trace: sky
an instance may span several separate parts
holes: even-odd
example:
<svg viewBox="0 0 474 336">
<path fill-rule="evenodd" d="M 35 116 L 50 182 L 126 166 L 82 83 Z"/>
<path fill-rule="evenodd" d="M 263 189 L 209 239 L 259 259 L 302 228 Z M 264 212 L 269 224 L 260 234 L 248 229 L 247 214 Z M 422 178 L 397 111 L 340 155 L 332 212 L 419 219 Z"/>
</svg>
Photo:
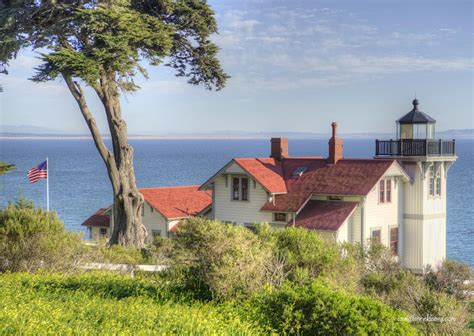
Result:
<svg viewBox="0 0 474 336">
<path fill-rule="evenodd" d="M 473 39 L 473 3 L 469 1 L 375 1 L 316 1 L 214 0 L 209 2 L 215 11 L 220 34 L 211 37 L 221 49 L 219 55 L 223 68 L 231 77 L 223 90 L 216 92 L 187 84 L 185 79 L 176 77 L 169 67 L 150 68 L 150 79 L 138 78 L 141 90 L 122 98 L 122 108 L 130 134 L 157 135 L 240 132 L 304 132 L 329 133 L 331 121 L 337 121 L 343 133 L 395 132 L 395 120 L 411 110 L 415 93 L 420 102 L 420 109 L 437 119 L 437 130 L 474 128 L 473 93 Z M 24 51 L 11 63 L 8 76 L 0 76 L 4 91 L 0 96 L 0 121 L 3 126 L 33 125 L 37 127 L 71 133 L 87 133 L 87 129 L 76 104 L 62 81 L 35 84 L 28 80 L 39 62 L 32 51 Z M 104 113 L 97 99 L 89 93 L 90 105 L 102 130 L 106 129 Z"/>
</svg>

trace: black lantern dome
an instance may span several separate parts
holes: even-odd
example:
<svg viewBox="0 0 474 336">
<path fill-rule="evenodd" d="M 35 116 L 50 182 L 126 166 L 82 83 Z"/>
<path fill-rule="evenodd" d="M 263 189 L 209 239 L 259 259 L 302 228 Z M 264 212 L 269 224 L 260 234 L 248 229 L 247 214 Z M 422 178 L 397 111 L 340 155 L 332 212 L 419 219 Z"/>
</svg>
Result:
<svg viewBox="0 0 474 336">
<path fill-rule="evenodd" d="M 397 139 L 434 139 L 435 135 L 435 126 L 436 120 L 431 117 L 418 109 L 419 103 L 418 99 L 415 98 L 412 102 L 413 106 L 413 109 L 401 118 L 396 121 L 397 125 Z"/>
</svg>

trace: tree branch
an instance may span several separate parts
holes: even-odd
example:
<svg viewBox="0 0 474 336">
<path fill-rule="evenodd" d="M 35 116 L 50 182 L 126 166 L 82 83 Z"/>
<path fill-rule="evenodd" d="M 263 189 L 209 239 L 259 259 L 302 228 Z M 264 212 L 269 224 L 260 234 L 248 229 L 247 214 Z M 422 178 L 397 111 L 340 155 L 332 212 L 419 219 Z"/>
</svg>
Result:
<svg viewBox="0 0 474 336">
<path fill-rule="evenodd" d="M 70 75 L 62 74 L 63 77 L 69 89 L 79 106 L 81 112 L 87 124 L 93 138 L 95 145 L 107 167 L 107 169 L 115 194 L 119 191 L 119 175 L 116 163 L 112 154 L 105 144 L 105 143 L 96 124 L 95 118 L 93 116 L 87 105 L 82 87 L 78 83 L 74 81 Z"/>
</svg>

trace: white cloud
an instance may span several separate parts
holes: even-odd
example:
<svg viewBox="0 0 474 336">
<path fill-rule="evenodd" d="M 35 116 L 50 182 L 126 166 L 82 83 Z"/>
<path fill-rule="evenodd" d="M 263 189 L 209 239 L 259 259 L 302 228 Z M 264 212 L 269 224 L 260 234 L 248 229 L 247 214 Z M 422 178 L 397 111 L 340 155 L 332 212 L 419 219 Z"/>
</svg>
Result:
<svg viewBox="0 0 474 336">
<path fill-rule="evenodd" d="M 450 56 L 449 48 L 442 48 L 452 37 L 451 28 L 442 28 L 438 30 L 425 30 L 407 31 L 398 25 L 386 26 L 378 26 L 354 13 L 343 12 L 327 8 L 280 7 L 244 11 L 229 11 L 220 16 L 219 25 L 224 33 L 214 40 L 223 48 L 220 56 L 225 68 L 232 74 L 231 86 L 247 90 L 276 90 L 327 87 L 365 81 L 391 74 L 424 71 L 464 71 L 473 69 L 473 60 L 467 57 Z M 430 48 L 437 48 L 437 52 L 433 53 Z M 256 16 L 260 21 L 254 20 Z"/>
<path fill-rule="evenodd" d="M 252 31 L 255 26 L 260 24 L 260 21 L 253 19 L 244 19 L 244 17 L 247 13 L 243 11 L 232 10 L 227 12 L 223 15 L 222 20 L 224 25 L 230 28 L 240 30 L 242 29 L 248 32 Z"/>
</svg>

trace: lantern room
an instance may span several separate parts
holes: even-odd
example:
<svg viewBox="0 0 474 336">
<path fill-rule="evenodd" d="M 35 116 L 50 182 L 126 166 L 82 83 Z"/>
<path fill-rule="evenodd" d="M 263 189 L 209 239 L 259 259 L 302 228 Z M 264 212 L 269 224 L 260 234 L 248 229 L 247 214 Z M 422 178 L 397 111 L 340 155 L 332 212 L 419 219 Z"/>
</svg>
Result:
<svg viewBox="0 0 474 336">
<path fill-rule="evenodd" d="M 396 121 L 397 127 L 397 140 L 376 140 L 376 157 L 385 156 L 410 157 L 425 157 L 430 156 L 455 157 L 455 140 L 435 140 L 435 126 L 436 120 L 418 109 L 419 101 L 415 98 L 412 102 L 413 106 L 412 110 Z"/>
<path fill-rule="evenodd" d="M 418 109 L 419 101 L 415 98 L 412 103 L 414 108 L 408 113 L 401 118 L 396 121 L 397 125 L 397 139 L 401 140 L 408 139 L 435 139 L 435 126 L 436 120 L 432 118 L 428 115 Z"/>
</svg>

